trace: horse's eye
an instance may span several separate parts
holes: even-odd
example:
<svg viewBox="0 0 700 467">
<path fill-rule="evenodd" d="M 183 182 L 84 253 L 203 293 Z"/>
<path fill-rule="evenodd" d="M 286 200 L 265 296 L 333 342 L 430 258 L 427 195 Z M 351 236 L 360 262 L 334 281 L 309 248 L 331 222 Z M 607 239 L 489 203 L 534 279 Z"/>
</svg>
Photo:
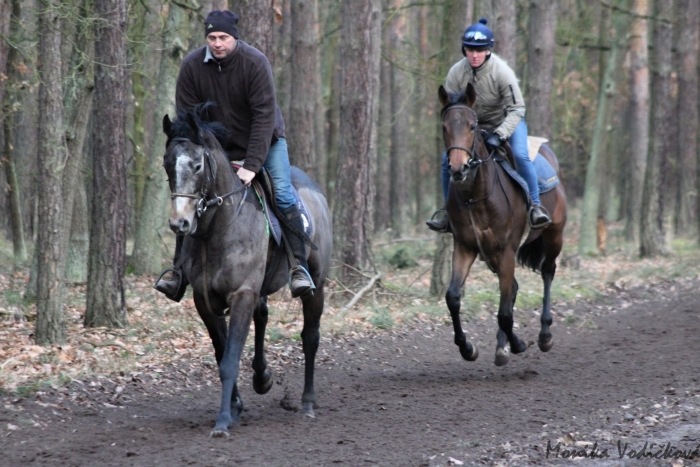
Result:
<svg viewBox="0 0 700 467">
<path fill-rule="evenodd" d="M 195 172 L 198 173 L 202 170 L 202 164 L 196 164 L 194 168 L 195 168 Z"/>
<path fill-rule="evenodd" d="M 471 124 L 471 130 L 473 131 L 475 130 L 477 126 L 476 122 L 475 122 Z"/>
</svg>

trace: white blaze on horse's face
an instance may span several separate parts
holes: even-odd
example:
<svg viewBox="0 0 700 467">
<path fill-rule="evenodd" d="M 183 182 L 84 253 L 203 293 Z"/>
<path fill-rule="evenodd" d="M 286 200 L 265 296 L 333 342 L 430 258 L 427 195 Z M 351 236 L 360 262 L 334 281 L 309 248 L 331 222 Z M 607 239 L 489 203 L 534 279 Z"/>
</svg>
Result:
<svg viewBox="0 0 700 467">
<path fill-rule="evenodd" d="M 201 191 L 204 184 L 204 162 L 202 149 L 192 150 L 192 144 L 189 149 L 184 145 L 179 145 L 175 148 L 177 152 L 171 188 L 173 196 L 171 198 L 171 210 L 169 222 L 171 229 L 177 234 L 186 235 L 195 233 L 197 226 L 197 204 L 201 198 Z"/>
</svg>

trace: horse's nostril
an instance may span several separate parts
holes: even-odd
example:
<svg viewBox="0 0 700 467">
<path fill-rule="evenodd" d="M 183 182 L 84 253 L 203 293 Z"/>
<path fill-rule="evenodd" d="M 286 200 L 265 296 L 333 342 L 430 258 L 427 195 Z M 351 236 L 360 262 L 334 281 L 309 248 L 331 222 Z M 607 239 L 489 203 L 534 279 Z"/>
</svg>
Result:
<svg viewBox="0 0 700 467">
<path fill-rule="evenodd" d="M 185 232 L 189 230 L 190 226 L 190 224 L 189 220 L 185 219 L 181 219 L 179 223 L 179 227 L 181 232 Z"/>
</svg>

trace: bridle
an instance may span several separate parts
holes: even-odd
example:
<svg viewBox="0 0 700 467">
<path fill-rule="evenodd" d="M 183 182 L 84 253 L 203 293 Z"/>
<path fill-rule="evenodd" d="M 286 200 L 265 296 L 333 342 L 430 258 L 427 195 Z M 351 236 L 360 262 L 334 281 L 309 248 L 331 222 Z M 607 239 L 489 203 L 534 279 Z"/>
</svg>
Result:
<svg viewBox="0 0 700 467">
<path fill-rule="evenodd" d="M 218 197 L 214 192 L 212 198 L 208 198 L 209 188 L 215 177 L 213 166 L 211 159 L 212 157 L 208 149 L 203 148 L 202 163 L 205 164 L 208 170 L 205 170 L 206 176 L 205 183 L 198 194 L 182 193 L 171 193 L 170 198 L 173 199 L 180 197 L 194 199 L 198 200 L 196 209 L 197 217 L 201 217 L 206 212 L 209 207 L 222 205 L 225 199 L 232 196 L 237 193 L 243 191 L 243 195 L 234 216 L 234 220 L 240 211 L 242 206 L 246 199 L 248 191 L 247 190 L 248 184 L 243 184 L 230 192 Z M 179 137 L 171 139 L 171 142 L 193 142 L 187 138 Z"/>
<path fill-rule="evenodd" d="M 470 170 L 475 170 L 482 164 L 490 160 L 493 156 L 493 152 L 490 152 L 488 157 L 482 160 L 476 153 L 476 144 L 477 140 L 476 135 L 479 130 L 478 118 L 474 110 L 469 106 L 461 104 L 456 104 L 444 108 L 441 113 L 441 118 L 444 123 L 444 117 L 447 112 L 456 109 L 469 110 L 472 114 L 474 116 L 475 122 L 471 131 L 474 135 L 471 149 L 461 146 L 454 145 L 446 148 L 446 152 L 448 159 L 451 150 L 461 150 L 467 153 L 469 160 L 467 161 L 467 165 Z"/>
</svg>

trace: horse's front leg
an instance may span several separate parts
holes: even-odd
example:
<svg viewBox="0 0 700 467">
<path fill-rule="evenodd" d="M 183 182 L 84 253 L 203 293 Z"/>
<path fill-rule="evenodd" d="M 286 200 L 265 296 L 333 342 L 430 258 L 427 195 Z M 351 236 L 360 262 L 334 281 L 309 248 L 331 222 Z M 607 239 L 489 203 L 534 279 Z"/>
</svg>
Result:
<svg viewBox="0 0 700 467">
<path fill-rule="evenodd" d="M 455 241 L 454 247 L 452 273 L 450 284 L 446 293 L 446 301 L 452 320 L 454 332 L 454 342 L 459 347 L 460 353 L 465 360 L 472 361 L 478 359 L 478 350 L 476 346 L 468 342 L 462 328 L 460 316 L 461 296 L 461 291 L 473 263 L 476 257 L 476 252 L 466 249 L 460 244 Z"/>
<path fill-rule="evenodd" d="M 267 368 L 267 363 L 264 351 L 264 345 L 265 335 L 269 312 L 267 304 L 267 296 L 259 298 L 258 302 L 253 314 L 255 334 L 255 352 L 252 365 L 254 371 L 253 380 L 253 387 L 256 393 L 261 394 L 265 394 L 271 389 L 273 382 L 272 374 Z"/>
<path fill-rule="evenodd" d="M 514 355 L 523 352 L 527 349 L 528 345 L 518 337 L 513 330 L 513 309 L 517 295 L 518 285 L 514 277 L 515 259 L 515 254 L 512 252 L 507 252 L 502 255 L 501 260 L 498 265 L 498 272 L 500 295 L 500 300 L 498 314 L 498 319 L 499 329 L 497 333 L 497 345 L 495 359 L 495 366 L 502 366 L 508 363 L 509 354 L 505 344 L 510 343 L 510 350 Z"/>
<path fill-rule="evenodd" d="M 239 372 L 240 360 L 249 329 L 253 311 L 257 298 L 251 289 L 237 291 L 229 294 L 228 301 L 230 313 L 228 334 L 224 353 L 219 366 L 220 378 L 222 385 L 221 408 L 216 420 L 216 424 L 211 434 L 214 437 L 229 436 L 228 428 L 233 423 L 238 423 L 243 404 L 240 398 L 236 384 Z"/>
<path fill-rule="evenodd" d="M 319 346 L 320 336 L 319 330 L 320 326 L 320 321 L 324 305 L 324 284 L 320 283 L 317 287 L 313 295 L 309 294 L 302 300 L 304 319 L 303 329 L 301 334 L 305 361 L 304 389 L 302 396 L 302 413 L 312 418 L 315 418 L 314 407 L 316 403 L 316 396 L 314 385 L 315 358 Z"/>
</svg>

